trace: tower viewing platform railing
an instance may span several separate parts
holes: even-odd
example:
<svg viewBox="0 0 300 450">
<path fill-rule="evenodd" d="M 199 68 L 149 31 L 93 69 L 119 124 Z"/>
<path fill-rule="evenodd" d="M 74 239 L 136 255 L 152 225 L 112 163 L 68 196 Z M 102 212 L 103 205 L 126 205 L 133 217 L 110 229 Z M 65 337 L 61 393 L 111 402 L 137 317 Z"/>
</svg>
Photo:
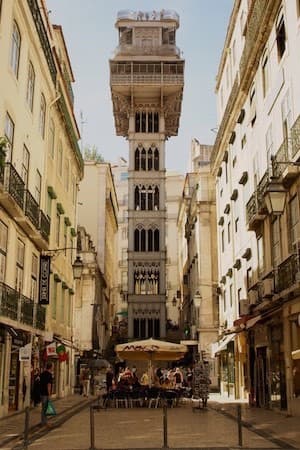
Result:
<svg viewBox="0 0 300 450">
<path fill-rule="evenodd" d="M 145 83 L 150 84 L 174 84 L 183 85 L 184 81 L 184 61 L 172 63 L 137 63 L 111 62 L 111 84 L 129 84 L 134 83 L 141 84 Z"/>
</svg>

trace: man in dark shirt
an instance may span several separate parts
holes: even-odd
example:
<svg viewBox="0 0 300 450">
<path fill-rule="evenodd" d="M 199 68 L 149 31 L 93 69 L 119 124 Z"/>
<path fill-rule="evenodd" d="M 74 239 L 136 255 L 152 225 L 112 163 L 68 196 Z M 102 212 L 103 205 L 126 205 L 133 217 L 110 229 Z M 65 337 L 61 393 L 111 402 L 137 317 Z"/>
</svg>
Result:
<svg viewBox="0 0 300 450">
<path fill-rule="evenodd" d="M 48 362 L 45 369 L 41 375 L 40 378 L 40 385 L 41 403 L 42 407 L 41 408 L 41 425 L 48 426 L 49 426 L 47 422 L 47 417 L 45 413 L 45 411 L 47 407 L 48 400 L 51 395 L 52 391 L 53 378 L 52 373 L 53 364 L 50 362 Z"/>
</svg>

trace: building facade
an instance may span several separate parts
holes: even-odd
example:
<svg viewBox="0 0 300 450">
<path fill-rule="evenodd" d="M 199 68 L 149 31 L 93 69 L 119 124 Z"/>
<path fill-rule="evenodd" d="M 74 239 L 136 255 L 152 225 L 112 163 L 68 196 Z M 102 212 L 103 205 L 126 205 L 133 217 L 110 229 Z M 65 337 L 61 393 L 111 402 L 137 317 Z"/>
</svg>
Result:
<svg viewBox="0 0 300 450">
<path fill-rule="evenodd" d="M 83 175 L 83 164 L 77 143 L 79 135 L 73 112 L 73 98 L 71 85 L 74 79 L 61 27 L 49 24 L 44 2 L 35 0 L 20 2 L 11 0 L 0 4 L 0 53 L 3 63 L 1 73 L 0 98 L 0 129 L 1 143 L 0 184 L 0 256 L 1 260 L 0 281 L 0 415 L 5 415 L 10 410 L 20 410 L 30 403 L 30 392 L 32 369 L 43 368 L 46 359 L 52 358 L 55 378 L 54 395 L 63 396 L 72 391 L 73 381 L 74 348 L 72 343 L 74 282 L 72 269 L 75 253 L 77 186 Z M 41 254 L 51 256 L 50 285 L 49 294 L 41 300 L 39 293 L 39 275 Z M 53 344 L 54 350 L 51 357 L 47 349 L 47 344 Z"/>
<path fill-rule="evenodd" d="M 180 283 L 181 302 L 180 307 L 180 327 L 183 331 L 182 340 L 190 349 L 191 361 L 199 357 L 209 362 L 210 368 L 210 377 L 214 388 L 218 388 L 218 370 L 217 363 L 211 355 L 211 344 L 216 340 L 218 332 L 218 313 L 217 280 L 218 268 L 217 264 L 216 221 L 215 180 L 211 173 L 210 160 L 213 147 L 201 144 L 194 138 L 191 147 L 191 167 L 193 171 L 186 175 L 178 216 L 178 233 L 180 246 L 179 257 Z"/>
<path fill-rule="evenodd" d="M 111 167 L 110 163 L 91 161 L 85 161 L 84 166 L 85 172 L 85 176 L 80 185 L 79 195 L 78 224 L 88 230 L 95 247 L 96 253 L 97 263 L 103 276 L 105 286 L 103 301 L 107 305 L 106 310 L 106 316 L 103 321 L 104 325 L 102 348 L 106 348 L 115 325 L 119 293 L 117 276 L 118 270 L 117 243 L 118 221 L 118 204 Z"/>
<path fill-rule="evenodd" d="M 299 135 L 299 96 L 300 84 L 299 79 L 300 65 L 298 56 L 300 12 L 299 1 L 235 1 L 220 62 L 216 88 L 218 100 L 219 126 L 213 156 L 213 171 L 217 178 L 217 207 L 219 263 L 220 319 L 220 340 L 215 350 L 220 355 L 221 369 L 221 386 L 223 391 L 238 398 L 249 396 L 250 403 L 258 406 L 285 409 L 290 413 L 299 413 L 299 362 L 297 358 L 300 342 L 299 314 L 300 310 L 299 287 L 299 168 L 295 165 L 300 158 Z M 280 210 L 272 207 L 273 193 L 278 200 L 284 194 L 285 203 Z"/>
<path fill-rule="evenodd" d="M 184 62 L 176 45 L 176 30 L 179 25 L 179 17 L 174 11 L 164 11 L 142 12 L 122 11 L 118 13 L 116 24 L 119 35 L 119 45 L 116 50 L 114 58 L 110 60 L 110 82 L 116 130 L 117 135 L 126 137 L 129 142 L 128 213 L 128 338 L 166 337 L 166 263 L 165 230 L 166 213 L 165 208 L 165 140 L 177 134 L 179 123 L 184 77 Z"/>
</svg>

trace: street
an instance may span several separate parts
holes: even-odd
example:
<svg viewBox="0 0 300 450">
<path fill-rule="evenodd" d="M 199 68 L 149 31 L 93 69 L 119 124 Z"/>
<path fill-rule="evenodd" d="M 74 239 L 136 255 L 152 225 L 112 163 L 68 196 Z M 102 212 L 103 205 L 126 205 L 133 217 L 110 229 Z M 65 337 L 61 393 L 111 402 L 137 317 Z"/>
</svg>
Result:
<svg viewBox="0 0 300 450">
<path fill-rule="evenodd" d="M 193 410 L 189 402 L 167 410 L 168 436 L 168 448 L 233 448 L 238 447 L 238 432 L 236 422 L 227 415 L 234 406 L 212 402 L 207 410 Z M 163 408 L 152 409 L 146 408 L 110 408 L 94 412 L 95 428 L 95 449 L 122 449 L 163 448 Z M 89 449 L 91 445 L 90 436 L 90 410 L 87 405 L 83 410 L 58 427 L 54 428 L 30 444 L 27 448 L 38 450 L 66 450 Z M 267 426 L 263 426 L 265 438 L 255 432 L 243 427 L 243 447 L 248 448 L 299 448 L 294 441 L 280 441 L 280 431 L 278 435 L 278 441 L 274 440 L 275 432 L 270 433 Z M 18 449 L 23 448 L 15 445 L 2 448 L 3 450 Z M 293 437 L 292 431 L 288 427 L 286 436 Z M 288 421 L 288 418 L 278 415 L 280 420 Z M 295 422 L 291 422 L 291 428 L 295 427 Z M 245 417 L 250 418 L 249 414 L 245 413 Z M 222 411 L 216 410 L 221 407 Z M 296 436 L 299 438 L 299 431 Z M 259 410 L 257 418 L 259 419 Z"/>
</svg>

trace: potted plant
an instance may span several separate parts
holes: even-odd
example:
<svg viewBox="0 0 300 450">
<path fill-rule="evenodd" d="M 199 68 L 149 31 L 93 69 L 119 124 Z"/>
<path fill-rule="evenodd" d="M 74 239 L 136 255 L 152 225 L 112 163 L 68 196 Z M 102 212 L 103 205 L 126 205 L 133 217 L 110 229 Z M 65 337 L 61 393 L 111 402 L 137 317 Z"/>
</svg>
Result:
<svg viewBox="0 0 300 450">
<path fill-rule="evenodd" d="M 0 168 L 2 168 L 4 166 L 6 154 L 7 149 L 8 141 L 6 137 L 0 137 Z"/>
</svg>

